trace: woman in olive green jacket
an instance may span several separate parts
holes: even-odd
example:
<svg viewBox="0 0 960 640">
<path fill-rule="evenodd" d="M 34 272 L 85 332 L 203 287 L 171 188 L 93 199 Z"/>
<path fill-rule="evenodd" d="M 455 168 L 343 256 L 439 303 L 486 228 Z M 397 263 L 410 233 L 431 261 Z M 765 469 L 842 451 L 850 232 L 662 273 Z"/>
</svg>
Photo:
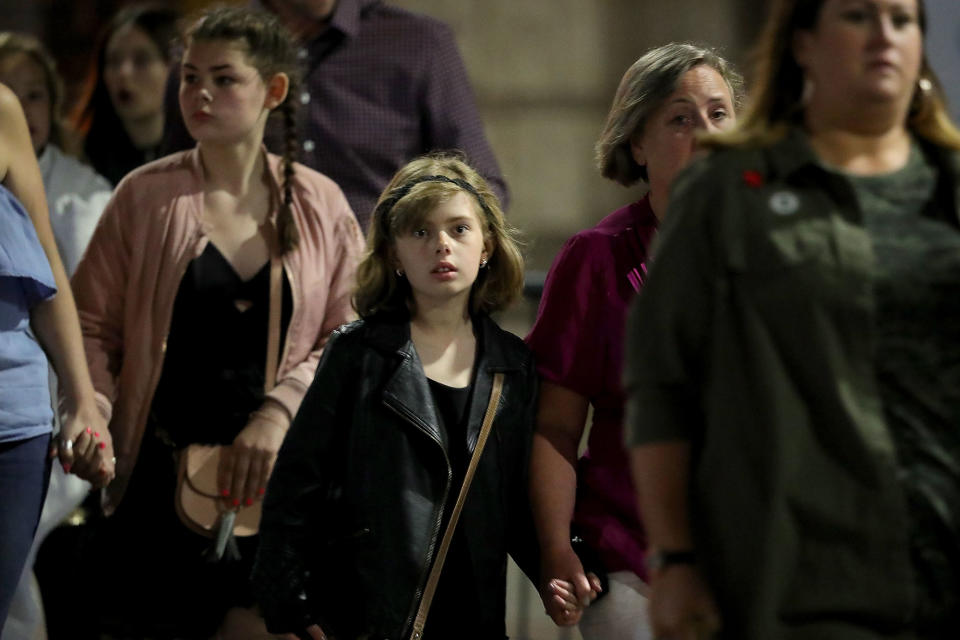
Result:
<svg viewBox="0 0 960 640">
<path fill-rule="evenodd" d="M 960 607 L 960 321 L 960 232 L 958 205 L 960 132 L 949 122 L 938 85 L 923 53 L 924 14 L 922 0 L 783 0 L 774 7 L 760 46 L 752 106 L 735 134 L 714 141 L 719 150 L 678 178 L 645 289 L 629 319 L 626 376 L 629 436 L 640 504 L 653 548 L 651 619 L 657 636 L 683 638 L 720 636 L 739 639 L 955 638 Z"/>
</svg>

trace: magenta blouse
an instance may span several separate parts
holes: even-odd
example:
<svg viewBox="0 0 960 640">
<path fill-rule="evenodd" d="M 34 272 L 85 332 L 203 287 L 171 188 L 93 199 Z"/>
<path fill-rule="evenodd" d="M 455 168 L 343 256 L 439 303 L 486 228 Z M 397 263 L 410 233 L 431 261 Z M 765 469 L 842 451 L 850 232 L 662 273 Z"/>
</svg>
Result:
<svg viewBox="0 0 960 640">
<path fill-rule="evenodd" d="M 608 572 L 629 570 L 646 580 L 645 564 L 646 536 L 638 515 L 623 434 L 624 395 L 621 384 L 624 327 L 629 304 L 643 284 L 649 244 L 658 226 L 647 197 L 611 213 L 593 228 L 579 232 L 566 242 L 548 273 L 535 324 L 526 339 L 535 354 L 538 370 L 543 379 L 586 396 L 594 410 L 587 451 L 578 463 L 578 486 L 573 528 L 599 556 Z"/>
</svg>

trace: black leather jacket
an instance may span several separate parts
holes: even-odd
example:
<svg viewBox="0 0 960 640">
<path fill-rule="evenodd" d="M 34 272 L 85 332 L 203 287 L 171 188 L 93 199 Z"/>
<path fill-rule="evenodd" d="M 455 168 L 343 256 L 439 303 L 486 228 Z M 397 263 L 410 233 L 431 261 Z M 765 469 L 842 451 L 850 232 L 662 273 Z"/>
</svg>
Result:
<svg viewBox="0 0 960 640">
<path fill-rule="evenodd" d="M 408 320 L 379 317 L 352 323 L 334 332 L 327 344 L 315 378 L 281 448 L 265 499 L 258 557 L 252 577 L 270 632 L 298 632 L 314 621 L 336 638 L 402 638 L 409 633 L 438 541 L 448 492 L 459 492 L 459 486 L 452 486 L 444 432 L 439 426 L 428 382 L 410 337 Z M 475 608 L 478 619 L 464 622 L 467 626 L 500 630 L 498 637 L 504 637 L 506 557 L 508 551 L 532 580 L 537 578 L 538 551 L 528 503 L 527 470 L 537 396 L 537 377 L 529 350 L 523 342 L 484 316 L 475 319 L 479 350 L 467 431 L 471 451 L 476 443 L 495 372 L 505 372 L 504 387 L 491 434 L 484 451 L 456 531 L 466 536 L 479 598 Z"/>
</svg>

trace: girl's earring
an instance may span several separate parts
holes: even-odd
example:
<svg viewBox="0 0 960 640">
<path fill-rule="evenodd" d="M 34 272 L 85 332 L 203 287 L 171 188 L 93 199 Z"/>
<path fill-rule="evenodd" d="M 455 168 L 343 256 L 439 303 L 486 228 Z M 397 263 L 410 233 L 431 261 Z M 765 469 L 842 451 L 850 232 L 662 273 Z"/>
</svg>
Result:
<svg viewBox="0 0 960 640">
<path fill-rule="evenodd" d="M 398 277 L 402 278 L 404 275 L 404 271 L 398 268 L 399 269 L 395 269 L 395 272 Z"/>
<path fill-rule="evenodd" d="M 480 268 L 482 268 L 486 267 L 488 261 L 486 257 L 484 257 L 483 259 L 482 257 L 480 264 Z"/>
</svg>

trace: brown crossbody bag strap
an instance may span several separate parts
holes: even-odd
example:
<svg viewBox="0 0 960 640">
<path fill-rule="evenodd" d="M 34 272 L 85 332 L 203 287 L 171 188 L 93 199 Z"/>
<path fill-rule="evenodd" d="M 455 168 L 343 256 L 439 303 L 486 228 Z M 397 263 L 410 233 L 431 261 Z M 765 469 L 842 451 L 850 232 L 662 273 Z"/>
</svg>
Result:
<svg viewBox="0 0 960 640">
<path fill-rule="evenodd" d="M 265 237 L 270 255 L 269 311 L 268 320 L 268 331 L 264 386 L 264 392 L 268 393 L 275 388 L 279 363 L 281 308 L 282 300 L 282 262 L 276 230 L 267 220 L 263 225 L 262 230 Z"/>
<path fill-rule="evenodd" d="M 503 384 L 504 373 L 495 373 L 490 397 L 477 443 L 469 464 L 456 502 L 443 536 L 427 581 L 410 636 L 410 640 L 421 640 L 427 617 L 451 541 L 468 492 L 492 427 Z"/>
</svg>

